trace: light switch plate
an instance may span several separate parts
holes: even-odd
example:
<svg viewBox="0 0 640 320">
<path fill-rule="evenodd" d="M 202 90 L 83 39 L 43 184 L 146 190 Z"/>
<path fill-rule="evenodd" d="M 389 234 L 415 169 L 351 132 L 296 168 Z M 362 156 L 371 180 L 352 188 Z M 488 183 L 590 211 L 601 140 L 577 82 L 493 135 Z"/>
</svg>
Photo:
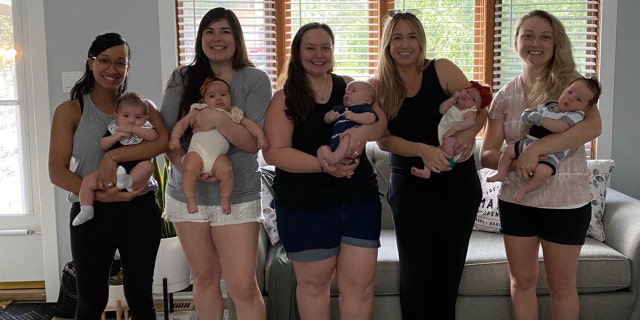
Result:
<svg viewBox="0 0 640 320">
<path fill-rule="evenodd" d="M 83 76 L 83 72 L 79 71 L 73 71 L 71 72 L 62 72 L 62 89 L 64 93 L 69 93 L 77 81 Z"/>
</svg>

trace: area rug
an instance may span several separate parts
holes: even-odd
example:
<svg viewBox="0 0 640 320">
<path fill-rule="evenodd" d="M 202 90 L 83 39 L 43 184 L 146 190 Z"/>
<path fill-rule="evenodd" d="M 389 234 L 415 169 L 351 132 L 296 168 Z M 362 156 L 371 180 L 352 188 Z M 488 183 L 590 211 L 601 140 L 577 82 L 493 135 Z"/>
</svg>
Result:
<svg viewBox="0 0 640 320">
<path fill-rule="evenodd" d="M 21 303 L 15 302 L 10 304 L 7 309 L 0 313 L 0 320 L 49 320 L 53 318 L 55 314 L 55 303 Z"/>
</svg>

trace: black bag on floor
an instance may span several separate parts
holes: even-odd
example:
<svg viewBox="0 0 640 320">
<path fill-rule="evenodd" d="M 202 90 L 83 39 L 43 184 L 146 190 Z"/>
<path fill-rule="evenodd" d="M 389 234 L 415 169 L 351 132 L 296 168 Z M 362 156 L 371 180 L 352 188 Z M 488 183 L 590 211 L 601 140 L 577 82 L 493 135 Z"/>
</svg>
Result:
<svg viewBox="0 0 640 320">
<path fill-rule="evenodd" d="M 57 316 L 67 318 L 74 318 L 76 312 L 77 298 L 76 279 L 73 261 L 67 263 L 64 268 L 61 275 L 61 282 L 58 299 L 55 310 Z"/>
</svg>

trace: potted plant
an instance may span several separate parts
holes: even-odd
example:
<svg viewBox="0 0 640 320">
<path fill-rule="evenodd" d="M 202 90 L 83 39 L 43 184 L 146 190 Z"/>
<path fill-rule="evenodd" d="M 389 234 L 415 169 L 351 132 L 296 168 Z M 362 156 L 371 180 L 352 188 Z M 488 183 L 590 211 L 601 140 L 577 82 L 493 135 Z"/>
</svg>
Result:
<svg viewBox="0 0 640 320">
<path fill-rule="evenodd" d="M 153 293 L 163 293 L 163 306 L 166 319 L 169 311 L 165 306 L 169 305 L 171 300 L 170 295 L 174 292 L 180 291 L 188 287 L 191 283 L 189 266 L 173 225 L 171 222 L 163 218 L 161 224 L 161 240 L 156 259 L 153 280 Z M 156 193 L 156 201 L 162 213 L 164 210 L 164 205 L 165 189 L 170 170 L 170 166 L 168 160 L 163 157 L 160 159 L 156 158 L 152 159 L 155 168 L 154 175 L 159 187 Z"/>
</svg>

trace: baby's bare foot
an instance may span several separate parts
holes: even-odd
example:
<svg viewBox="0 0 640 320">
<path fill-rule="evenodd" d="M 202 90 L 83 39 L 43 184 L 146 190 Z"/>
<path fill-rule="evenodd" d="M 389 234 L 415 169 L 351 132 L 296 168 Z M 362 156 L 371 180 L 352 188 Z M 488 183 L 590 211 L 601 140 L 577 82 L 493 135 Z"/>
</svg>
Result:
<svg viewBox="0 0 640 320">
<path fill-rule="evenodd" d="M 411 169 L 411 173 L 415 176 L 425 179 L 429 179 L 430 177 L 430 170 L 426 168 L 422 169 L 419 169 L 415 167 L 412 167 Z"/>
<path fill-rule="evenodd" d="M 506 178 L 506 176 L 501 174 L 493 174 L 495 175 L 487 176 L 486 181 L 489 182 L 504 182 Z"/>
<path fill-rule="evenodd" d="M 521 203 L 525 196 L 526 196 L 526 192 L 522 190 L 520 190 L 516 192 L 513 197 L 514 202 L 519 203 Z"/>
<path fill-rule="evenodd" d="M 198 207 L 194 197 L 187 197 L 187 209 L 190 214 L 193 214 L 198 212 Z"/>
<path fill-rule="evenodd" d="M 230 198 L 228 197 L 222 197 L 221 200 L 221 209 L 223 214 L 228 215 L 231 213 L 231 209 Z"/>
</svg>

